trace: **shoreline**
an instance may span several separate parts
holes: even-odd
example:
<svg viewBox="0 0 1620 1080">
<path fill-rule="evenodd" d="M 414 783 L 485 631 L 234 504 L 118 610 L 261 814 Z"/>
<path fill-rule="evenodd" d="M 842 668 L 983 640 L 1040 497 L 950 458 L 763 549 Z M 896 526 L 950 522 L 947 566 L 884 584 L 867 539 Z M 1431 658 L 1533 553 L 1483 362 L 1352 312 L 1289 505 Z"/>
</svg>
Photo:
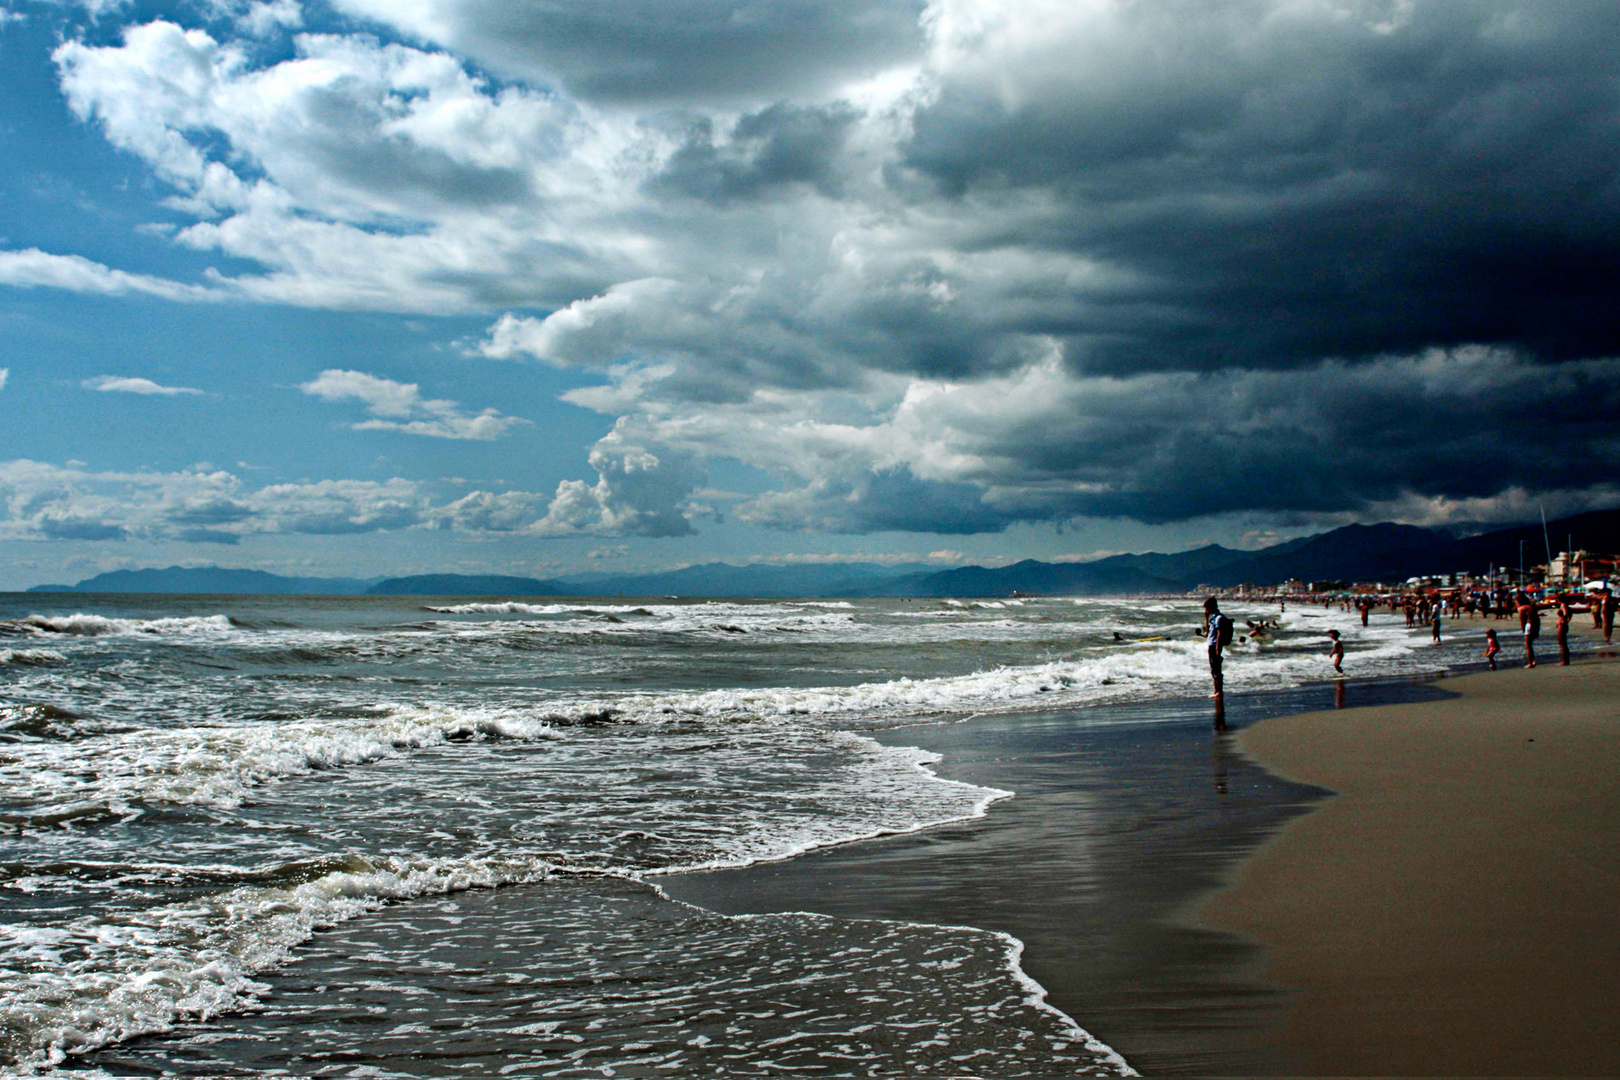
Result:
<svg viewBox="0 0 1620 1080">
<path fill-rule="evenodd" d="M 1301 1074 L 1602 1075 L 1620 1074 L 1620 933 L 1612 918 L 1620 864 L 1620 666 L 1586 634 L 1599 651 L 1583 653 L 1566 669 L 1544 660 L 1534 671 L 1516 667 L 1449 677 L 1452 699 L 1364 709 L 1353 718 L 1318 712 L 1264 720 L 1236 737 L 1244 753 L 1276 776 L 1335 792 L 1310 812 L 1290 822 L 1241 864 L 1229 882 L 1190 913 L 1189 925 L 1236 932 L 1261 945 L 1260 977 L 1286 994 L 1288 1002 L 1265 1037 L 1284 1070 Z"/>
<path fill-rule="evenodd" d="M 1209 700 L 1176 699 L 921 725 L 876 733 L 883 742 L 922 747 L 943 757 L 933 768 L 943 778 L 1015 790 L 1016 797 L 995 803 L 984 818 L 829 848 L 783 862 L 659 877 L 659 885 L 675 900 L 731 916 L 806 910 L 846 918 L 978 927 L 1008 934 L 1023 942 L 1022 971 L 1048 992 L 1046 1000 L 1145 1074 L 1190 1075 L 1278 1072 L 1281 1066 L 1259 1035 L 1274 1023 L 1284 995 L 1255 977 L 1259 956 L 1255 945 L 1230 931 L 1189 925 L 1184 913 L 1289 820 L 1308 812 L 1327 792 L 1276 778 L 1237 752 L 1230 735 L 1214 734 Z M 1337 698 L 1353 705 L 1445 698 L 1437 676 L 1357 679 L 1231 696 L 1225 706 L 1230 727 L 1332 705 Z"/>
</svg>

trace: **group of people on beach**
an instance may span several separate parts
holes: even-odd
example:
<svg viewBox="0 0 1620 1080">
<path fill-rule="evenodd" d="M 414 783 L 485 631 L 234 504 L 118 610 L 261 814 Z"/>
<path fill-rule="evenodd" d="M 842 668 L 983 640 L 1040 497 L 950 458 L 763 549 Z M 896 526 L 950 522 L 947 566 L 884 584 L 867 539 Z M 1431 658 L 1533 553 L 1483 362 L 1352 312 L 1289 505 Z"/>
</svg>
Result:
<svg viewBox="0 0 1620 1080">
<path fill-rule="evenodd" d="M 1535 644 L 1541 633 L 1541 610 L 1553 609 L 1559 655 L 1559 666 L 1570 665 L 1568 633 L 1576 611 L 1590 611 L 1595 629 L 1602 631 L 1605 643 L 1611 643 L 1619 598 L 1606 581 L 1588 595 L 1559 593 L 1538 600 L 1523 590 L 1513 594 L 1505 590 L 1456 590 L 1449 595 L 1412 593 L 1387 598 L 1391 613 L 1405 613 L 1407 627 L 1430 626 L 1434 644 L 1440 644 L 1442 620 L 1447 614 L 1454 618 L 1495 615 L 1499 620 L 1511 614 L 1517 618 L 1525 649 L 1525 668 L 1536 668 Z M 1204 632 L 1213 687 L 1212 699 L 1221 700 L 1224 694 L 1223 655 L 1233 636 L 1234 622 L 1219 609 L 1218 598 L 1211 596 L 1204 601 Z M 1339 630 L 1327 630 L 1330 641 L 1329 659 L 1337 676 L 1343 674 L 1344 644 Z M 1486 629 L 1484 657 L 1494 672 L 1502 647 L 1495 628 Z M 1376 598 L 1362 597 L 1354 601 L 1363 626 L 1367 626 Z M 1252 635 L 1257 638 L 1269 637 L 1271 622 L 1247 620 Z M 1352 607 L 1350 597 L 1326 600 L 1327 608 L 1338 602 L 1346 612 Z"/>
<path fill-rule="evenodd" d="M 1524 592 L 1516 597 L 1515 610 L 1524 642 L 1526 660 L 1524 668 L 1537 667 L 1534 646 L 1541 629 L 1540 609 L 1547 607 L 1554 609 L 1556 636 L 1560 657 L 1559 666 L 1568 666 L 1570 662 L 1568 634 L 1575 612 L 1583 609 L 1576 598 L 1566 594 L 1560 594 L 1540 603 Z M 1606 584 L 1591 596 L 1584 608 L 1592 613 L 1594 630 L 1602 630 L 1605 643 L 1611 643 L 1617 603 L 1620 601 Z M 1497 670 L 1497 656 L 1502 651 L 1495 629 L 1487 629 L 1484 655 L 1491 670 Z"/>
</svg>

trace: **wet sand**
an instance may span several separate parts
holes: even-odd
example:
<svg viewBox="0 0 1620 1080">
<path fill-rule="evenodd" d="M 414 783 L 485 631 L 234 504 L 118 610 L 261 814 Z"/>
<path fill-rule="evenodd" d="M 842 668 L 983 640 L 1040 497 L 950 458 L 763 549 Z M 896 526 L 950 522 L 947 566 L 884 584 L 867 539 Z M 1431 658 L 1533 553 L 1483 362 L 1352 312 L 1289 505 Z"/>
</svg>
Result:
<svg viewBox="0 0 1620 1080">
<path fill-rule="evenodd" d="M 1232 885 L 1203 904 L 1196 924 L 1240 932 L 1265 948 L 1261 977 L 1291 994 L 1266 1042 L 1287 1070 L 1303 1074 L 1620 1075 L 1620 664 L 1600 654 L 1560 669 L 1548 634 L 1537 670 L 1508 669 L 1445 680 L 1454 699 L 1268 720 L 1239 734 L 1240 746 L 1277 775 L 1338 793 L 1296 821 L 1239 868 Z M 1523 663 L 1516 637 L 1504 632 L 1504 661 Z"/>
<path fill-rule="evenodd" d="M 808 910 L 837 916 L 969 925 L 1011 933 L 1025 942 L 1023 968 L 1049 991 L 1048 999 L 1150 1076 L 1276 1073 L 1284 1068 L 1264 1036 L 1278 1026 L 1287 996 L 1259 977 L 1257 947 L 1231 931 L 1188 924 L 1185 913 L 1283 825 L 1318 804 L 1325 792 L 1278 779 L 1245 758 L 1230 735 L 1214 735 L 1208 700 L 1094 708 L 1033 716 L 995 717 L 884 733 L 883 741 L 924 747 L 944 755 L 936 770 L 945 777 L 1016 791 L 1017 797 L 996 803 L 983 819 L 829 850 L 781 863 L 658 879 L 674 898 L 728 914 Z M 1231 696 L 1226 717 L 1234 729 L 1260 719 L 1333 706 L 1335 686 L 1318 685 L 1274 694 Z M 1440 683 L 1392 680 L 1344 683 L 1342 699 L 1350 705 L 1444 697 Z"/>
</svg>

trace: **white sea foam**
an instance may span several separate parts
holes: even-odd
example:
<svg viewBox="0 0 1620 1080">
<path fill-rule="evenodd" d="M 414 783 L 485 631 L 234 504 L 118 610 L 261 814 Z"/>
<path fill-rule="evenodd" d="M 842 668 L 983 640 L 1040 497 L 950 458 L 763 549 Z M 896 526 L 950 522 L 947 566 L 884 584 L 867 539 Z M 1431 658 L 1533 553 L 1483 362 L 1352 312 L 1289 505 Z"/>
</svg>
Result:
<svg viewBox="0 0 1620 1080">
<path fill-rule="evenodd" d="M 707 691 L 621 696 L 610 704 L 617 718 L 650 721 L 669 715 L 708 717 L 841 717 L 856 715 L 874 719 L 960 713 L 1175 695 L 1206 676 L 1200 643 L 1161 642 L 1075 660 L 1002 667 L 962 675 L 923 679 L 906 678 L 845 686 L 734 688 Z M 560 701 L 558 711 L 564 717 L 573 709 L 602 710 L 602 701 L 594 698 L 571 706 Z M 1270 664 L 1274 678 L 1293 663 L 1286 660 Z"/>
<path fill-rule="evenodd" d="M 345 867 L 293 886 L 243 886 L 206 898 L 129 914 L 82 920 L 68 927 L 38 928 L 0 924 L 0 965 L 28 976 L 0 980 L 0 1015 L 20 1057 L 18 1068 L 26 1074 L 60 1062 L 69 1054 L 172 1028 L 177 1021 L 204 1019 L 239 1008 L 265 988 L 252 977 L 284 961 L 293 949 L 321 928 L 330 927 L 395 900 L 545 878 L 550 869 L 540 860 L 467 859 L 427 862 L 353 857 Z"/>
<path fill-rule="evenodd" d="M 446 627 L 466 632 L 489 631 L 506 634 L 514 630 L 568 634 L 597 634 L 622 635 L 650 633 L 788 633 L 830 631 L 856 626 L 856 617 L 847 610 L 808 612 L 802 609 L 813 605 L 709 603 L 668 605 L 530 605 L 513 602 L 496 604 L 475 603 L 427 609 L 446 614 L 524 614 L 536 616 L 570 616 L 542 621 L 467 623 L 442 623 Z"/>
<path fill-rule="evenodd" d="M 1000 666 L 961 675 L 880 680 L 847 685 L 742 687 L 654 692 L 556 693 L 531 703 L 477 708 L 375 699 L 371 716 L 139 729 L 53 744 L 17 746 L 0 765 L 0 795 L 32 816 L 81 815 L 131 802 L 238 807 L 255 786 L 286 777 L 373 763 L 453 740 L 491 738 L 538 740 L 564 738 L 562 728 L 581 723 L 662 724 L 696 718 L 727 722 L 802 718 L 824 726 L 905 722 L 927 716 L 1028 710 L 1201 694 L 1208 677 L 1202 641 L 1186 638 L 1122 643 L 1118 647 L 1094 648 L 1079 657 L 1035 664 Z M 1308 632 L 1334 625 L 1347 632 L 1354 668 L 1369 675 L 1428 668 L 1402 628 L 1350 628 L 1351 617 L 1329 612 L 1301 612 L 1290 616 L 1290 624 Z M 1249 642 L 1233 648 L 1227 667 L 1228 683 L 1248 689 L 1281 688 L 1328 675 L 1322 654 Z"/>
<path fill-rule="evenodd" d="M 13 1041 L 26 1040 L 26 1068 L 46 1067 L 70 1054 L 240 1008 L 263 989 L 254 976 L 281 963 L 311 934 L 400 899 L 544 879 L 558 868 L 550 857 L 513 849 L 501 857 L 347 856 L 326 858 L 319 877 L 300 883 L 242 885 L 210 896 L 124 913 L 106 912 L 61 926 L 7 927 L 0 931 L 0 967 L 26 976 L 0 979 L 0 1007 Z M 849 732 L 816 733 L 800 730 L 801 748 L 768 733 L 731 751 L 711 738 L 700 738 L 689 748 L 738 757 L 731 767 L 747 767 L 767 744 L 792 757 L 818 743 L 838 754 L 839 769 L 802 776 L 800 791 L 784 795 L 771 784 L 753 794 L 729 786 L 730 799 L 705 811 L 713 821 L 687 821 L 684 832 L 682 860 L 650 868 L 656 872 L 741 865 L 789 857 L 831 844 L 907 831 L 982 815 L 989 804 L 1011 793 L 938 778 L 930 768 L 938 756 L 914 748 L 888 747 Z M 662 822 L 677 810 L 689 784 L 678 777 L 663 794 L 645 788 L 633 777 L 614 777 L 609 759 L 597 761 L 585 782 L 600 804 L 590 809 L 586 834 L 636 836 L 641 814 Z M 455 722 L 467 727 L 489 724 L 490 718 L 443 713 L 430 720 L 442 731 Z M 638 877 L 643 867 L 623 860 L 601 867 L 607 873 Z M 395 720 L 421 729 L 431 718 L 407 713 Z M 619 756 L 620 742 L 597 747 L 598 755 Z M 713 776 L 718 762 L 697 765 L 700 774 Z M 495 725 L 510 731 L 510 718 Z"/>
<path fill-rule="evenodd" d="M 39 634 L 55 634 L 87 637 L 130 634 L 179 635 L 184 634 L 221 633 L 233 630 L 230 619 L 224 615 L 143 619 L 114 618 L 81 612 L 68 615 L 52 616 L 32 614 L 11 624 L 22 630 Z"/>
<path fill-rule="evenodd" d="M 1046 989 L 1027 975 L 1021 964 L 1025 943 L 1012 935 L 998 931 L 989 931 L 1005 944 L 1007 966 L 1025 992 L 1025 1003 L 1036 1009 L 1052 1014 L 1068 1027 L 1075 1040 L 1113 1069 L 1118 1076 L 1140 1076 L 1118 1052 L 1104 1043 L 1082 1027 L 1068 1014 L 1049 1003 Z"/>
<path fill-rule="evenodd" d="M 846 752 L 846 766 L 837 787 L 823 786 L 821 796 L 839 804 L 855 794 L 879 809 L 876 813 L 834 815 L 824 820 L 779 822 L 777 828 L 740 834 L 718 845 L 713 856 L 646 870 L 645 876 L 744 866 L 794 858 L 818 849 L 882 837 L 911 833 L 949 823 L 981 818 L 995 802 L 1014 796 L 1013 792 L 938 777 L 932 767 L 941 760 L 940 755 L 914 747 L 884 745 L 868 737 L 838 730 L 823 737 Z"/>
<path fill-rule="evenodd" d="M 558 719 L 611 709 L 618 720 L 650 722 L 669 715 L 720 718 L 781 717 L 859 717 L 872 721 L 936 715 L 1026 710 L 1202 694 L 1209 677 L 1203 641 L 1189 634 L 1178 638 L 1124 643 L 1072 660 L 998 667 L 969 674 L 922 679 L 905 678 L 844 686 L 733 688 L 696 692 L 641 694 L 555 703 Z M 1328 676 L 1321 654 L 1279 649 L 1252 642 L 1233 648 L 1227 669 L 1228 682 L 1249 689 L 1277 689 Z M 1351 643 L 1355 662 L 1365 674 L 1393 674 L 1434 669 L 1421 653 L 1414 652 L 1408 634 L 1394 627 L 1357 628 Z M 1333 612 L 1299 616 L 1306 629 L 1348 628 L 1350 618 Z"/>
<path fill-rule="evenodd" d="M 511 601 L 505 602 L 471 602 L 446 606 L 424 605 L 423 610 L 441 613 L 456 614 L 517 614 L 550 615 L 574 613 L 581 610 L 580 605 L 544 604 L 535 604 Z M 631 610 L 626 607 L 617 610 Z"/>
<path fill-rule="evenodd" d="M 442 710 L 426 706 L 381 710 L 376 717 L 128 731 L 79 740 L 68 746 L 47 744 L 9 747 L 0 767 L 0 798 L 33 819 L 80 817 L 137 802 L 205 806 L 224 810 L 240 806 L 254 787 L 274 780 L 397 757 L 406 751 L 459 738 L 492 737 L 534 740 L 557 737 L 547 720 L 495 710 Z"/>
<path fill-rule="evenodd" d="M 508 905 L 486 895 L 447 897 L 349 924 L 326 938 L 320 957 L 298 975 L 301 984 L 344 981 L 345 992 L 273 998 L 244 1029 L 222 1024 L 207 1035 L 134 1047 L 119 1063 L 156 1074 L 184 1060 L 188 1076 L 205 1069 L 244 1075 L 275 1071 L 294 1038 L 305 1060 L 337 1061 L 364 1075 L 415 1075 L 423 1035 L 453 1031 L 462 1073 L 481 1075 L 620 1075 L 1107 1076 L 1125 1071 L 1113 1056 L 1089 1048 L 1072 1021 L 1032 1003 L 1028 986 L 1008 964 L 1008 940 L 985 930 L 796 913 L 728 917 L 670 902 L 636 882 L 557 880 Z M 387 1019 L 379 1025 L 348 1022 L 358 1013 Z M 435 923 L 434 933 L 421 933 L 422 919 Z M 587 987 L 612 987 L 613 993 L 594 995 Z"/>
</svg>

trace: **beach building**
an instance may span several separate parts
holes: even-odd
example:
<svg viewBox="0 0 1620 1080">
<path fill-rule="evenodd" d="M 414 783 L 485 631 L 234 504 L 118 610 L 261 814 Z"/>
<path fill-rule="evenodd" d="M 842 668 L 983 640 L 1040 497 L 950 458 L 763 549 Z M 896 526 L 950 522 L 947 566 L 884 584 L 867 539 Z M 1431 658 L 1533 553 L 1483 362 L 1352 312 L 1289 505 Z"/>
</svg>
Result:
<svg viewBox="0 0 1620 1080">
<path fill-rule="evenodd" d="M 1582 584 L 1587 581 L 1614 576 L 1620 568 L 1620 556 L 1601 554 L 1585 550 L 1561 551 L 1549 564 L 1547 581 L 1562 585 Z"/>
</svg>

